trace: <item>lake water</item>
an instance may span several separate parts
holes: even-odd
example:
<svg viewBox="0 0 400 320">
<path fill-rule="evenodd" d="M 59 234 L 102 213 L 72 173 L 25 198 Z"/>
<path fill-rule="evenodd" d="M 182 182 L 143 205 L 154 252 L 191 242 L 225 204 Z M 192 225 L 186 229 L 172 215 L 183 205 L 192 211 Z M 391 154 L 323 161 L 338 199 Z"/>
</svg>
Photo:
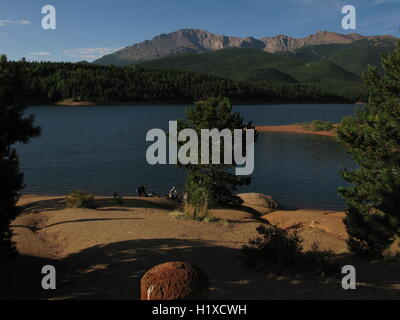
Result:
<svg viewBox="0 0 400 320">
<path fill-rule="evenodd" d="M 28 107 L 27 112 L 35 115 L 37 124 L 42 127 L 42 136 L 33 140 L 28 145 L 17 145 L 25 178 L 26 187 L 23 192 L 27 194 L 46 194 L 63 195 L 74 189 L 84 189 L 100 195 L 111 195 L 114 191 L 124 195 L 133 195 L 137 186 L 146 183 L 148 192 L 152 191 L 166 193 L 171 186 L 176 185 L 181 191 L 184 183 L 184 171 L 172 165 L 160 165 L 152 166 L 146 163 L 145 152 L 150 143 L 145 141 L 146 132 L 153 128 L 168 129 L 168 121 L 185 117 L 185 105 L 136 105 L 134 106 L 92 106 L 66 107 L 62 106 Z M 305 134 L 270 132 L 265 132 L 260 135 L 255 147 L 255 166 L 252 185 L 241 188 L 240 192 L 259 192 L 270 194 L 287 208 L 344 209 L 344 203 L 337 195 L 337 187 L 345 184 L 337 172 L 342 167 L 353 167 L 353 163 L 334 139 L 329 137 Z M 316 119 L 338 121 L 343 117 L 354 112 L 356 105 L 316 104 L 288 105 L 247 105 L 235 106 L 235 110 L 240 112 L 246 120 L 252 120 L 255 125 L 284 125 Z"/>
</svg>

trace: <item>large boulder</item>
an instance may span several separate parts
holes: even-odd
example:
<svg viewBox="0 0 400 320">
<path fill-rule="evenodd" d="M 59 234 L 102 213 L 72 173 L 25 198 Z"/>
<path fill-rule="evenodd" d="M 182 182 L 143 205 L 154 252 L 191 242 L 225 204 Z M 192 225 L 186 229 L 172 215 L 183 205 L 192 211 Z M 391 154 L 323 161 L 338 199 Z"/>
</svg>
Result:
<svg viewBox="0 0 400 320">
<path fill-rule="evenodd" d="M 141 300 L 197 300 L 208 299 L 209 285 L 209 278 L 202 270 L 194 265 L 189 264 L 185 262 L 168 262 L 156 266 L 147 271 L 141 279 Z"/>
<path fill-rule="evenodd" d="M 243 200 L 243 204 L 241 205 L 253 208 L 262 213 L 267 213 L 272 211 L 273 210 L 281 209 L 281 207 L 271 196 L 260 193 L 241 193 L 236 195 L 241 198 Z"/>
</svg>

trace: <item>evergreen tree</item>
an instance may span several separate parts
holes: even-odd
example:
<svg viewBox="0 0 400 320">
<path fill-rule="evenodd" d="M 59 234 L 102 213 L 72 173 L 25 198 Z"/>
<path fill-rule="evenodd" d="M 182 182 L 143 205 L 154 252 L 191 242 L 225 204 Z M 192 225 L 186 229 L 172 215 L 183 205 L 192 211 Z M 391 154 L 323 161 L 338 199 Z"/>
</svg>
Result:
<svg viewBox="0 0 400 320">
<path fill-rule="evenodd" d="M 201 156 L 199 151 L 199 164 L 190 164 L 182 166 L 187 169 L 186 188 L 187 202 L 196 208 L 221 206 L 230 205 L 238 205 L 242 200 L 233 194 L 237 187 L 252 182 L 250 177 L 237 176 L 231 171 L 235 167 L 234 156 L 232 164 L 224 164 L 224 152 L 222 152 L 225 143 L 221 137 L 220 146 L 221 164 L 212 164 L 211 157 L 212 157 L 211 144 L 209 153 L 210 157 L 209 164 L 201 164 Z M 212 129 L 216 128 L 220 131 L 224 129 L 243 129 L 243 143 L 242 150 L 245 150 L 245 129 L 254 129 L 251 123 L 245 124 L 239 113 L 232 112 L 232 106 L 227 98 L 211 98 L 205 101 L 198 102 L 191 108 L 187 112 L 187 120 L 178 120 L 178 129 L 179 131 L 185 128 L 190 128 L 195 130 L 199 138 L 199 147 L 200 145 L 201 129 Z M 257 134 L 254 135 L 256 140 Z"/>
<path fill-rule="evenodd" d="M 20 64 L 7 62 L 6 56 L 0 57 L 0 259 L 4 258 L 11 257 L 16 253 L 15 247 L 12 241 L 12 233 L 10 229 L 10 222 L 18 215 L 18 209 L 16 205 L 19 197 L 18 191 L 23 188 L 23 175 L 19 170 L 19 163 L 16 151 L 11 147 L 17 142 L 27 143 L 31 137 L 39 135 L 40 129 L 33 126 L 33 117 L 23 117 L 23 98 L 25 90 L 23 86 L 22 76 L 24 73 Z"/>
<path fill-rule="evenodd" d="M 347 188 L 340 188 L 339 193 L 347 200 L 348 208 L 345 220 L 345 224 L 350 237 L 348 244 L 350 250 L 367 258 L 381 257 L 384 252 L 393 242 L 400 231 L 400 73 L 400 46 L 394 52 L 386 57 L 382 57 L 382 62 L 385 72 L 383 76 L 379 76 L 376 68 L 371 66 L 363 76 L 370 90 L 370 94 L 367 105 L 353 117 L 348 117 L 343 120 L 338 130 L 338 136 L 346 151 L 350 154 L 359 167 L 354 170 L 342 170 L 342 176 L 352 185 Z"/>
</svg>

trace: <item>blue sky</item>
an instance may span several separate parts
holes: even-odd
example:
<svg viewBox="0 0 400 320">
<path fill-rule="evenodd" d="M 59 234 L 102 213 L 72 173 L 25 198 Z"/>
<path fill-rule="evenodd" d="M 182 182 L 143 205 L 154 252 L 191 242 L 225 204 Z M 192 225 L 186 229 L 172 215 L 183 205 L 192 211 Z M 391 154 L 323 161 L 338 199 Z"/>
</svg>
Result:
<svg viewBox="0 0 400 320">
<path fill-rule="evenodd" d="M 45 0 L 1 0 L 0 9 L 0 53 L 5 53 L 12 60 L 24 57 L 29 60 L 70 61 L 88 60 L 89 61 L 123 47 L 152 38 L 158 34 L 171 32 L 181 28 L 199 28 L 215 33 L 243 37 L 247 36 L 260 37 L 282 34 L 297 37 L 303 37 L 321 30 L 326 30 L 344 33 L 356 32 L 364 35 L 389 34 L 400 37 L 400 0 L 182 0 Z M 342 30 L 341 25 L 341 7 L 348 4 L 353 5 L 357 10 L 357 30 Z M 43 6 L 50 4 L 56 7 L 57 13 L 57 30 L 43 30 L 41 26 L 42 15 L 41 10 Z"/>
</svg>

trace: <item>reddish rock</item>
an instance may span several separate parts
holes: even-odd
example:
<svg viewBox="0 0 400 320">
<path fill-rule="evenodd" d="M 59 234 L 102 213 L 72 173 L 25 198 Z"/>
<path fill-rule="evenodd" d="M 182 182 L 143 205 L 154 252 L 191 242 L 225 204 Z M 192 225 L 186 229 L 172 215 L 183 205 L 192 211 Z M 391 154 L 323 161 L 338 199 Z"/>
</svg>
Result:
<svg viewBox="0 0 400 320">
<path fill-rule="evenodd" d="M 195 300 L 208 299 L 209 283 L 208 276 L 199 268 L 185 262 L 168 262 L 156 266 L 147 271 L 141 280 L 141 300 Z"/>
</svg>

